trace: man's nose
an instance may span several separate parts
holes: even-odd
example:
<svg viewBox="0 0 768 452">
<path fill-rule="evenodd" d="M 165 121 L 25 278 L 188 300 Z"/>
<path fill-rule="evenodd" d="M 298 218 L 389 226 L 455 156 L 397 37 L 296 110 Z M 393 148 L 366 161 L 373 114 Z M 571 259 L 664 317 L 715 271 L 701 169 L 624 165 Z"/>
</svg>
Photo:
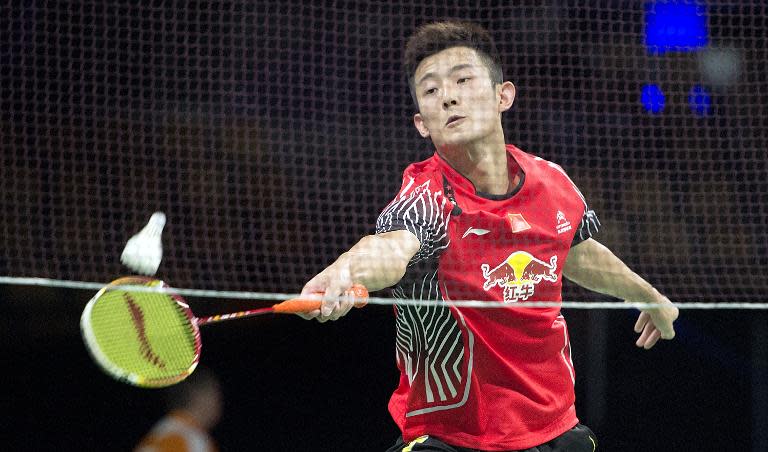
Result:
<svg viewBox="0 0 768 452">
<path fill-rule="evenodd" d="M 447 109 L 451 107 L 451 106 L 455 106 L 458 105 L 458 101 L 455 96 L 450 95 L 446 95 L 444 99 L 443 104 L 444 108 Z"/>
</svg>

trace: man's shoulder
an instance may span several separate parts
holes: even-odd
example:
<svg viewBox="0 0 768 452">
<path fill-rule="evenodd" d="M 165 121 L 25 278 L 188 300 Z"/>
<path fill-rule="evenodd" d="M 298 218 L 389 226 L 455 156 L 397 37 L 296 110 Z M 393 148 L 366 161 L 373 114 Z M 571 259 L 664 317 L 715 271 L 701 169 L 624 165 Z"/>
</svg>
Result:
<svg viewBox="0 0 768 452">
<path fill-rule="evenodd" d="M 525 151 L 511 144 L 507 144 L 507 150 L 524 169 L 536 169 L 546 174 L 556 173 L 567 178 L 568 177 L 564 169 L 558 164 L 539 156 Z"/>
<path fill-rule="evenodd" d="M 403 185 L 409 184 L 419 186 L 428 186 L 432 189 L 435 187 L 441 187 L 443 178 L 441 169 L 434 155 L 427 159 L 409 164 L 403 172 Z"/>
<path fill-rule="evenodd" d="M 431 177 L 434 175 L 439 173 L 439 167 L 434 154 L 427 159 L 409 164 L 404 171 L 404 175 L 407 175 L 411 177 Z"/>
<path fill-rule="evenodd" d="M 526 163 L 538 166 L 543 168 L 545 167 L 560 166 L 555 163 L 537 155 L 521 149 L 516 146 L 511 144 L 507 144 L 506 146 L 508 153 L 512 155 L 519 163 Z"/>
</svg>

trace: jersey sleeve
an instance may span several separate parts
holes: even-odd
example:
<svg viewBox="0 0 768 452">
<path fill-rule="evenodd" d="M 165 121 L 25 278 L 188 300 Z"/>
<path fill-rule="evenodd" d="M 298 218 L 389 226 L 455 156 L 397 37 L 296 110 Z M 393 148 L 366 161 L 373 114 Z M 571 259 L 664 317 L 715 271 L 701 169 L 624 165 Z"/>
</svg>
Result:
<svg viewBox="0 0 768 452">
<path fill-rule="evenodd" d="M 585 212 L 574 236 L 571 246 L 572 247 L 594 236 L 598 231 L 601 225 L 596 213 L 585 204 Z"/>
<path fill-rule="evenodd" d="M 447 225 L 449 217 L 450 207 L 448 201 L 443 195 L 442 186 L 431 179 L 410 175 L 406 172 L 400 191 L 390 203 L 383 209 L 376 222 L 376 234 L 384 233 L 398 230 L 407 230 L 416 236 L 420 243 L 420 248 L 411 260 L 411 264 L 430 258 L 446 246 L 447 238 Z"/>
<path fill-rule="evenodd" d="M 576 185 L 561 166 L 550 162 L 548 165 L 562 174 L 583 203 L 584 207 L 584 212 L 580 224 L 575 233 L 571 246 L 572 247 L 594 236 L 598 231 L 601 225 L 601 224 L 594 210 L 590 209 L 584 196 Z"/>
</svg>

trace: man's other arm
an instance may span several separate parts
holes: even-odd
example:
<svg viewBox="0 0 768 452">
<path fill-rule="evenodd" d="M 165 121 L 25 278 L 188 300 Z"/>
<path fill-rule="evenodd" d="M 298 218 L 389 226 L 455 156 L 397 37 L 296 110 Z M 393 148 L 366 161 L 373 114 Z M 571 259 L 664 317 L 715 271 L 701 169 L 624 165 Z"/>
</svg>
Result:
<svg viewBox="0 0 768 452">
<path fill-rule="evenodd" d="M 659 339 L 672 339 L 675 335 L 673 324 L 680 312 L 668 298 L 661 294 L 650 284 L 634 272 L 607 248 L 593 239 L 588 239 L 571 248 L 563 270 L 564 277 L 588 289 L 622 299 L 628 302 L 655 303 L 661 306 L 643 310 L 635 325 L 634 331 L 641 334 L 636 343 L 638 347 L 649 349 L 654 346 Z"/>
</svg>

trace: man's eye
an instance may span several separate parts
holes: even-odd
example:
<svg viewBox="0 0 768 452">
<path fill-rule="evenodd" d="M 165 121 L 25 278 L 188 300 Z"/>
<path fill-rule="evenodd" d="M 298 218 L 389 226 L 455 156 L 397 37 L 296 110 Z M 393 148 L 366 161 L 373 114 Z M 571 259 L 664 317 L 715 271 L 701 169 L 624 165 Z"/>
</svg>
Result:
<svg viewBox="0 0 768 452">
<path fill-rule="evenodd" d="M 435 94 L 434 93 L 436 92 L 436 88 L 430 88 L 425 91 L 425 95 Z"/>
<path fill-rule="evenodd" d="M 458 84 L 462 84 L 465 83 L 471 79 L 468 77 L 461 77 L 463 78 L 459 78 L 457 82 Z"/>
</svg>

